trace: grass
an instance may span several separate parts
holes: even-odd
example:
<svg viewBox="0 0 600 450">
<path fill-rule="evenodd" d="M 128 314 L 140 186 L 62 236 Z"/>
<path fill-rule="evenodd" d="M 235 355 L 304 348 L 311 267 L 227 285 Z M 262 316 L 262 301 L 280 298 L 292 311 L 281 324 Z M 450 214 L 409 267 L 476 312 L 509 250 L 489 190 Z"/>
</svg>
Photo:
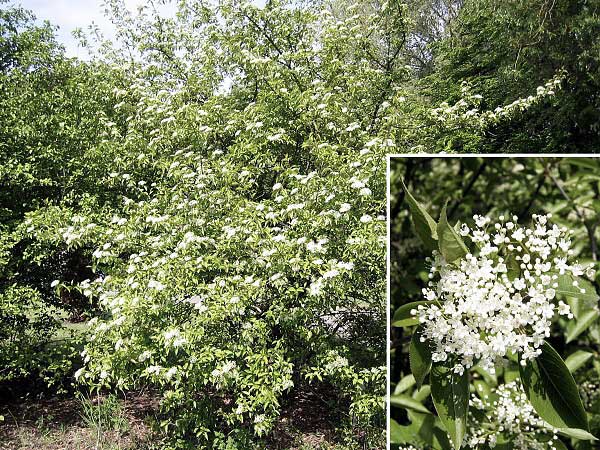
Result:
<svg viewBox="0 0 600 450">
<path fill-rule="evenodd" d="M 155 399 L 141 394 L 127 399 L 121 399 L 113 395 L 88 397 L 80 394 L 75 398 L 44 400 L 36 400 L 28 399 L 16 404 L 0 406 L 0 415 L 5 416 L 0 428 L 0 450 L 141 450 L 147 448 L 147 443 L 151 436 L 151 430 L 145 420 L 155 405 Z"/>
<path fill-rule="evenodd" d="M 159 398 L 149 393 L 134 393 L 122 398 L 115 395 L 79 395 L 69 398 L 42 400 L 26 399 L 10 404 L 0 404 L 0 416 L 4 416 L 4 421 L 0 421 L 0 450 L 150 450 L 158 437 L 151 432 L 150 420 L 157 412 Z M 311 392 L 300 390 L 285 402 L 280 419 L 273 433 L 265 442 L 265 449 L 276 450 L 344 450 L 380 449 L 385 447 L 358 447 L 344 444 L 346 440 L 338 428 L 341 418 L 327 405 L 328 391 Z"/>
<path fill-rule="evenodd" d="M 120 400 L 115 395 L 111 394 L 105 397 L 98 395 L 93 399 L 82 394 L 78 394 L 81 406 L 81 416 L 83 424 L 96 435 L 96 447 L 101 448 L 107 443 L 107 432 L 116 431 L 114 432 L 125 433 L 129 431 L 130 427 Z"/>
</svg>

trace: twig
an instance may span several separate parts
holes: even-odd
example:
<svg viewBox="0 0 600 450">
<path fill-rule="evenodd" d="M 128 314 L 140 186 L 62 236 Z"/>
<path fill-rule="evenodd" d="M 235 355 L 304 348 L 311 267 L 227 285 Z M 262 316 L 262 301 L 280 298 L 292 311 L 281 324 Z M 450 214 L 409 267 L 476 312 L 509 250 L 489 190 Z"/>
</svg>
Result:
<svg viewBox="0 0 600 450">
<path fill-rule="evenodd" d="M 526 215 L 532 206 L 536 199 L 541 189 L 544 184 L 546 179 L 546 175 L 544 171 L 539 179 L 536 188 L 527 205 L 518 215 L 518 221 L 520 222 L 522 218 Z"/>
<path fill-rule="evenodd" d="M 461 202 L 470 191 L 479 177 L 480 177 L 485 170 L 487 166 L 487 160 L 484 160 L 479 167 L 477 171 L 472 177 L 468 185 L 464 189 L 461 196 L 461 200 L 454 202 L 454 203 L 449 213 L 448 218 L 452 218 L 457 209 Z"/>
<path fill-rule="evenodd" d="M 552 181 L 559 190 L 562 196 L 571 204 L 574 211 L 583 224 L 587 232 L 590 242 L 592 257 L 593 261 L 597 261 L 597 245 L 595 235 L 595 227 L 587 223 L 584 213 L 581 211 L 579 209 L 575 203 L 566 192 L 558 180 L 550 171 L 546 166 L 545 173 Z"/>
</svg>

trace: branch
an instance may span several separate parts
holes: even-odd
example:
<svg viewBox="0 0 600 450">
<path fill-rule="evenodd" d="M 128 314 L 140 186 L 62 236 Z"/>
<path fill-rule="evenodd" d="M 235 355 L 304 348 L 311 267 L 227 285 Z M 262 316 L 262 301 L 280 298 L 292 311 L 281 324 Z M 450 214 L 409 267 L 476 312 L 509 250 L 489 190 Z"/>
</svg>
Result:
<svg viewBox="0 0 600 450">
<path fill-rule="evenodd" d="M 579 210 L 575 203 L 566 192 L 558 180 L 550 171 L 546 166 L 545 173 L 552 181 L 559 190 L 561 194 L 569 204 L 571 204 L 574 211 L 583 224 L 585 228 L 589 238 L 590 242 L 592 257 L 593 261 L 597 261 L 597 244 L 595 236 L 595 227 L 587 223 L 585 216 L 583 212 Z"/>
<path fill-rule="evenodd" d="M 484 159 L 482 163 L 479 167 L 477 171 L 472 177 L 468 185 L 464 189 L 462 193 L 460 201 L 455 201 L 449 213 L 449 218 L 453 217 L 453 216 L 461 202 L 471 190 L 477 180 L 482 174 L 485 170 L 487 166 L 487 160 Z"/>
<path fill-rule="evenodd" d="M 518 214 L 518 222 L 520 222 L 524 216 L 528 213 L 531 207 L 535 201 L 541 189 L 544 184 L 546 179 L 546 175 L 544 171 L 538 181 L 538 183 L 534 192 L 525 208 Z"/>
</svg>

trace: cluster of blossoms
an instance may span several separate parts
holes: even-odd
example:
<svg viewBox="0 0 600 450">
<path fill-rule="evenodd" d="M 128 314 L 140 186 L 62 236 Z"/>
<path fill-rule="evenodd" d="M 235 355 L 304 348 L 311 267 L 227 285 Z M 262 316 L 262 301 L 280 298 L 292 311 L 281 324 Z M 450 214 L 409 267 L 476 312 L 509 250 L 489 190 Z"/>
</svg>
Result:
<svg viewBox="0 0 600 450">
<path fill-rule="evenodd" d="M 441 104 L 439 108 L 435 108 L 431 112 L 432 117 L 439 122 L 449 124 L 463 123 L 483 127 L 489 124 L 498 122 L 504 119 L 509 118 L 518 112 L 524 111 L 548 97 L 554 96 L 556 92 L 560 87 L 563 79 L 561 73 L 541 86 L 538 86 L 534 95 L 530 95 L 524 98 L 520 98 L 507 105 L 495 108 L 493 111 L 481 111 L 479 105 L 483 98 L 480 94 L 471 94 L 469 85 L 464 81 L 461 88 L 462 97 L 457 103 L 450 105 L 445 102 Z"/>
<path fill-rule="evenodd" d="M 431 302 L 412 311 L 424 326 L 423 340 L 428 339 L 434 347 L 432 361 L 446 361 L 451 354 L 457 356 L 453 370 L 460 373 L 478 363 L 485 369 L 493 372 L 495 364 L 508 354 L 520 355 L 522 365 L 540 354 L 542 341 L 549 336 L 551 323 L 556 313 L 572 318 L 569 305 L 555 299 L 560 277 L 567 276 L 577 290 L 578 282 L 574 278 L 584 274 L 593 275 L 592 269 L 567 262 L 572 253 L 568 229 L 547 223 L 550 215 L 534 215 L 532 228 L 524 228 L 516 224 L 517 217 L 507 218 L 500 216 L 498 223 L 492 224 L 488 217 L 474 216 L 475 225 L 472 230 L 464 224 L 459 232 L 479 248 L 478 255 L 468 254 L 458 262 L 448 262 L 438 253 L 434 253 L 428 287 L 423 290 L 424 297 Z"/>
<path fill-rule="evenodd" d="M 600 403 L 600 380 L 584 380 L 579 386 L 579 391 L 585 408 L 589 410 L 593 408 L 597 403 Z"/>
<path fill-rule="evenodd" d="M 559 439 L 556 434 L 557 430 L 549 425 L 538 416 L 529 402 L 519 382 L 514 381 L 497 387 L 494 391 L 492 396 L 484 396 L 483 400 L 473 394 L 471 400 L 471 405 L 485 414 L 487 419 L 485 427 L 469 412 L 472 425 L 468 431 L 467 443 L 470 448 L 476 449 L 486 445 L 493 449 L 497 444 L 500 436 L 510 440 L 515 450 L 556 450 L 555 442 Z"/>
</svg>

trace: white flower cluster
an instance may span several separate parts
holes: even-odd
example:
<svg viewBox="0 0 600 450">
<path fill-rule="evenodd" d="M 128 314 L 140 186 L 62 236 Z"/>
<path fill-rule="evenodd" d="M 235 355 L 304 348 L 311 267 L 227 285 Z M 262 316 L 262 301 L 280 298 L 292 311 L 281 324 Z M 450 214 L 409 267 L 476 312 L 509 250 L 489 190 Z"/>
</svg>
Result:
<svg viewBox="0 0 600 450">
<path fill-rule="evenodd" d="M 485 396 L 483 400 L 472 394 L 471 405 L 483 412 L 486 416 L 488 424 L 485 426 L 470 413 L 472 426 L 469 427 L 467 441 L 469 447 L 474 448 L 487 444 L 491 448 L 495 447 L 500 435 L 510 439 L 515 450 L 556 450 L 555 441 L 559 440 L 556 434 L 557 430 L 549 425 L 539 417 L 529 402 L 519 382 L 514 381 L 497 387 L 493 392 L 493 397 Z M 549 436 L 549 439 L 539 439 L 543 436 Z"/>
<path fill-rule="evenodd" d="M 445 361 L 456 355 L 454 371 L 460 373 L 478 363 L 485 369 L 493 372 L 495 364 L 509 353 L 521 355 L 521 365 L 538 356 L 543 339 L 550 335 L 550 324 L 556 313 L 572 317 L 569 305 L 555 299 L 559 275 L 567 274 L 577 276 L 584 274 L 584 268 L 578 264 L 570 264 L 566 261 L 572 253 L 568 230 L 548 223 L 549 215 L 534 215 L 532 228 L 523 228 L 516 224 L 517 217 L 507 218 L 500 216 L 498 223 L 491 224 L 488 217 L 474 216 L 475 226 L 472 230 L 464 224 L 459 232 L 479 248 L 478 256 L 470 254 L 456 263 L 447 263 L 439 253 L 434 253 L 428 287 L 423 290 L 424 297 L 433 303 L 411 311 L 424 326 L 423 340 L 427 339 L 434 344 L 433 361 Z"/>
<path fill-rule="evenodd" d="M 559 89 L 563 79 L 561 73 L 547 82 L 542 86 L 538 86 L 534 95 L 530 95 L 526 97 L 517 99 L 508 105 L 496 108 L 492 111 L 480 111 L 479 104 L 483 98 L 480 94 L 471 94 L 468 84 L 463 83 L 461 91 L 463 97 L 457 103 L 450 105 L 446 102 L 442 103 L 439 108 L 435 108 L 431 112 L 433 118 L 441 123 L 454 124 L 467 121 L 472 124 L 477 126 L 484 127 L 489 124 L 498 122 L 505 118 L 509 118 L 516 113 L 524 111 L 548 97 L 554 96 L 557 89 Z"/>
<path fill-rule="evenodd" d="M 584 380 L 579 386 L 579 390 L 584 406 L 587 410 L 592 409 L 596 403 L 600 400 L 600 380 Z"/>
</svg>

